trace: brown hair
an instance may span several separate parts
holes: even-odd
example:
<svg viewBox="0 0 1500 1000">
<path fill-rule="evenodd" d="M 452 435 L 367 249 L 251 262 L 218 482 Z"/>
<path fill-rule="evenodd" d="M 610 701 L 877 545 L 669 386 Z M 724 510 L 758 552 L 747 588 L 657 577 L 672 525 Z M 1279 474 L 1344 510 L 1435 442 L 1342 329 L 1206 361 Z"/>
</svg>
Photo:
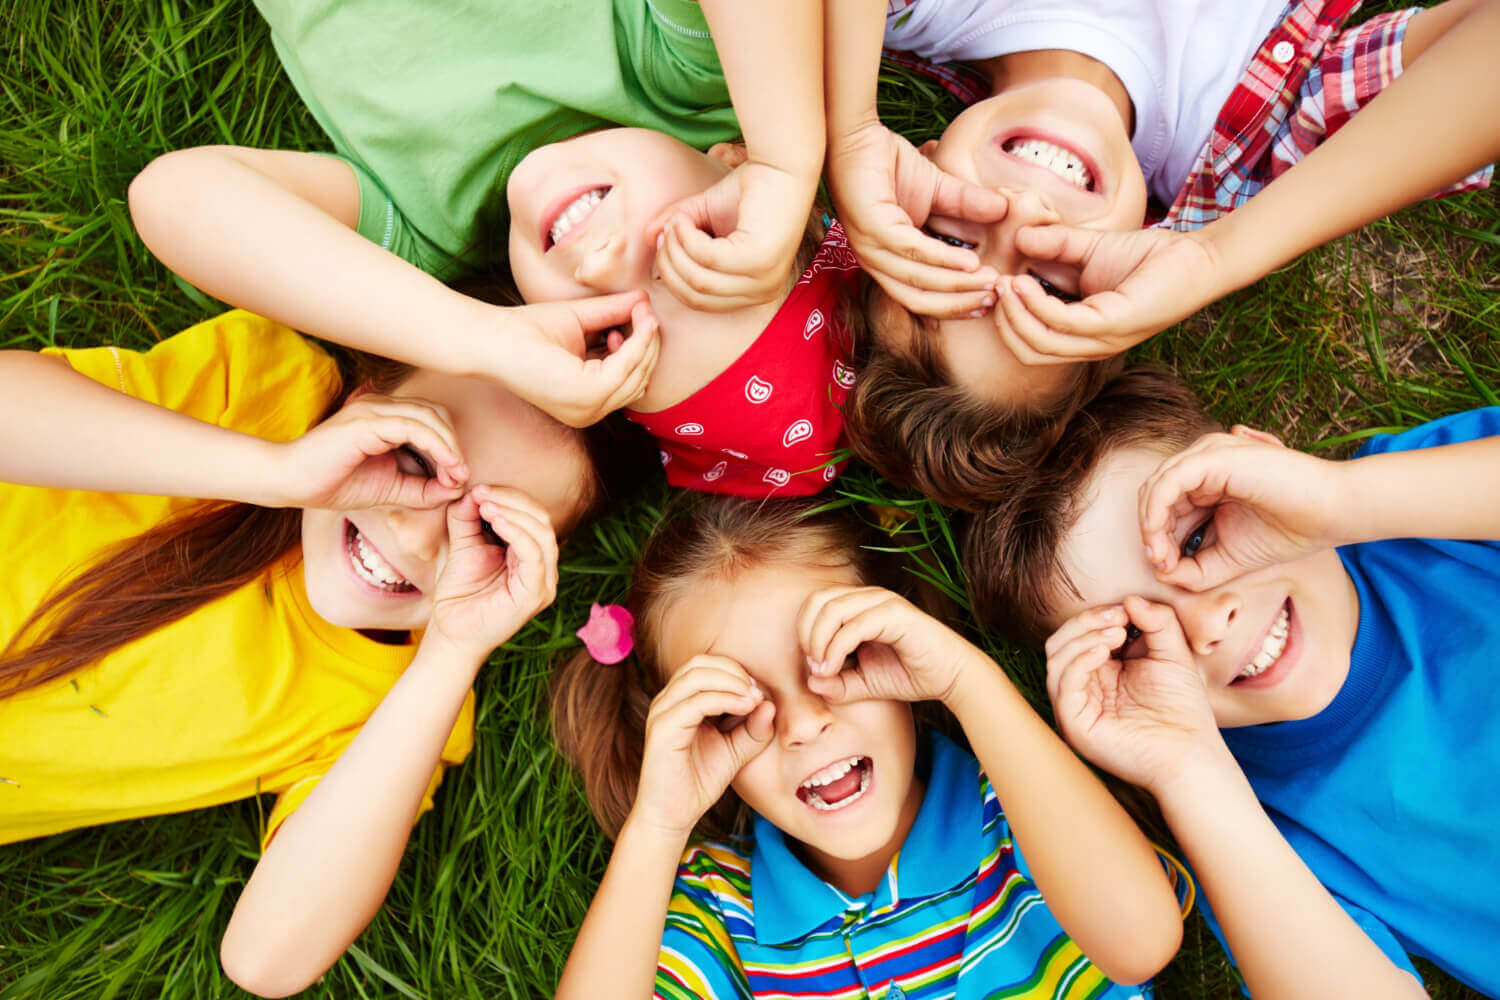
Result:
<svg viewBox="0 0 1500 1000">
<path fill-rule="evenodd" d="M 51 592 L 25 620 L 0 653 L 0 698 L 27 690 L 91 664 L 119 648 L 173 622 L 258 577 L 300 544 L 301 510 L 293 508 L 271 509 L 243 503 L 202 502 L 191 506 L 159 524 L 100 553 L 92 562 Z M 581 492 L 579 520 L 597 515 L 607 500 L 626 494 L 645 478 L 640 470 L 652 468 L 653 450 L 622 417 L 580 432 L 594 474 Z M 341 407 L 353 386 L 367 386 L 378 392 L 390 392 L 413 372 L 409 365 L 351 351 L 341 357 L 341 386 L 319 420 L 325 419 Z M 576 525 L 559 525 L 560 534 Z"/>
<path fill-rule="evenodd" d="M 817 499 L 770 501 L 680 493 L 646 543 L 633 577 L 627 605 L 635 616 L 635 652 L 618 666 L 600 666 L 583 650 L 573 655 L 559 670 L 552 685 L 552 735 L 563 756 L 580 772 L 589 803 L 600 825 L 611 838 L 617 835 L 634 801 L 642 763 L 646 720 L 651 701 L 669 679 L 660 658 L 663 620 L 671 606 L 709 581 L 730 581 L 752 567 L 773 563 L 851 565 L 861 580 L 894 579 L 882 553 L 870 549 L 871 530 L 843 512 L 827 510 Z M 737 797 L 728 792 L 705 816 L 697 829 L 708 837 L 742 831 L 747 815 Z"/>
<path fill-rule="evenodd" d="M 1006 494 L 1012 483 L 1029 471 L 1058 438 L 1067 422 L 1123 364 L 1117 359 L 1079 364 L 1065 389 L 1039 407 L 991 402 L 956 384 L 928 322 L 883 299 L 886 295 L 871 281 L 865 302 L 864 315 L 910 324 L 909 352 L 884 345 L 871 317 L 856 327 L 856 357 L 862 371 L 846 405 L 846 433 L 852 453 L 896 485 L 912 488 L 949 507 L 972 512 Z"/>
<path fill-rule="evenodd" d="M 1164 368 L 1134 364 L 1106 383 L 1091 402 L 1072 416 L 1039 466 L 996 501 L 970 516 L 962 529 L 961 556 L 973 612 L 982 628 L 1040 649 L 1050 632 L 1051 608 L 1060 589 L 1075 589 L 1059 560 L 1059 550 L 1088 499 L 1086 491 L 1095 469 L 1106 456 L 1123 447 L 1145 445 L 1175 453 L 1220 426 L 1205 412 L 1184 381 Z"/>
</svg>

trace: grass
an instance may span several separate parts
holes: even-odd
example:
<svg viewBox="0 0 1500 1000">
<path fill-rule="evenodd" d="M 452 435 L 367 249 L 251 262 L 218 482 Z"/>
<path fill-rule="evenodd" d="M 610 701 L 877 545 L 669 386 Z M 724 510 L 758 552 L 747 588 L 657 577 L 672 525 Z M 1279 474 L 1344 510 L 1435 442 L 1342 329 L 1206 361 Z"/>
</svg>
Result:
<svg viewBox="0 0 1500 1000">
<path fill-rule="evenodd" d="M 129 179 L 155 155 L 182 146 L 218 142 L 323 149 L 326 142 L 281 75 L 262 23 L 248 4 L 0 1 L 7 30 L 0 62 L 0 348 L 116 343 L 140 349 L 218 310 L 218 305 L 164 271 L 134 237 L 123 198 Z M 481 676 L 476 752 L 446 778 L 436 810 L 418 825 L 386 906 L 346 956 L 305 995 L 316 997 L 531 997 L 549 994 L 607 855 L 571 775 L 549 747 L 543 705 L 547 678 L 591 600 L 619 597 L 640 537 L 662 498 L 652 495 L 612 514 L 569 550 L 559 605 L 527 628 Z M 1154 341 L 1140 353 L 1187 372 L 1218 417 L 1276 428 L 1293 444 L 1343 456 L 1372 428 L 1393 429 L 1496 400 L 1500 379 L 1500 202 L 1489 192 L 1413 208 L 1295 262 Z M 0 999 L 239 996 L 216 965 L 217 942 L 253 862 L 264 804 L 252 800 L 211 810 L 90 829 L 0 848 Z M 945 589 L 961 588 L 942 511 L 857 471 L 843 482 L 848 497 L 903 506 L 914 514 L 900 540 L 925 551 L 927 571 Z M 1229 1000 L 1241 995 L 1215 943 L 1195 917 L 1181 954 L 1159 981 L 1160 997 Z M 938 134 L 954 107 L 912 80 L 891 77 L 883 85 L 888 120 L 919 140 Z M 984 641 L 1035 699 L 1039 664 L 1031 655 Z M 1443 1000 L 1478 996 L 1435 973 L 1428 982 Z"/>
</svg>

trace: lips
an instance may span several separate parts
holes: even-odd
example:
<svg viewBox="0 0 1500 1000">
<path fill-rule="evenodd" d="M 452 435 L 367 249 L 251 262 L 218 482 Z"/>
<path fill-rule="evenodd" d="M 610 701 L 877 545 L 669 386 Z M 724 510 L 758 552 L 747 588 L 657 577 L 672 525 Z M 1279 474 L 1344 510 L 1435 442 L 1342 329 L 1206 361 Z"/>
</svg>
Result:
<svg viewBox="0 0 1500 1000">
<path fill-rule="evenodd" d="M 796 795 L 803 803 L 820 812 L 832 812 L 846 808 L 862 798 L 868 790 L 873 774 L 873 760 L 863 756 L 851 756 L 834 762 L 809 775 L 797 788 Z"/>
<path fill-rule="evenodd" d="M 1230 684 L 1237 687 L 1267 687 L 1276 685 L 1290 668 L 1300 652 L 1301 645 L 1296 615 L 1291 600 L 1287 599 L 1282 605 L 1277 615 L 1267 626 L 1248 655 L 1241 663 L 1240 669 Z"/>
<path fill-rule="evenodd" d="M 345 520 L 344 546 L 349 565 L 355 576 L 370 587 L 385 593 L 400 596 L 420 593 L 419 589 L 401 574 L 358 529 L 351 520 Z"/>
<path fill-rule="evenodd" d="M 596 208 L 613 189 L 608 185 L 592 185 L 585 187 L 572 189 L 553 202 L 541 218 L 540 239 L 544 252 L 565 241 L 571 233 L 582 230 Z"/>
<path fill-rule="evenodd" d="M 1058 182 L 1084 194 L 1103 195 L 1102 175 L 1097 162 L 1085 151 L 1054 133 L 1029 128 L 1023 131 L 1009 133 L 995 138 L 999 149 L 1008 158 L 1026 167 L 1046 173 Z"/>
</svg>

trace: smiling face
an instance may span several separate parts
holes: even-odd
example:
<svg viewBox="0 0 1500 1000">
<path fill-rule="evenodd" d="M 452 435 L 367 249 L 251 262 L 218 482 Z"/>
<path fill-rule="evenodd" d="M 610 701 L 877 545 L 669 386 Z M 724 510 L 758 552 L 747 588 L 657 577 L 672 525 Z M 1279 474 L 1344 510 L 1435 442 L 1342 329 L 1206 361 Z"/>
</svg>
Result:
<svg viewBox="0 0 1500 1000">
<path fill-rule="evenodd" d="M 304 509 L 302 523 L 304 577 L 310 603 L 321 617 L 333 624 L 351 628 L 403 630 L 425 627 L 430 616 L 433 591 L 447 555 L 446 507 L 418 510 L 394 506 L 351 511 Z M 389 394 L 394 397 L 418 399 L 442 405 L 452 422 L 473 483 L 515 487 L 526 492 L 547 510 L 555 526 L 572 524 L 581 511 L 591 476 L 587 454 L 577 433 L 557 423 L 489 380 L 445 375 L 419 370 Z M 403 471 L 422 474 L 425 456 L 403 449 L 394 456 Z"/>
<path fill-rule="evenodd" d="M 745 803 L 787 835 L 812 870 L 846 891 L 863 893 L 884 873 L 910 828 L 920 806 L 922 789 L 914 779 L 915 739 L 911 707 L 899 701 L 869 701 L 832 706 L 807 688 L 808 667 L 796 633 L 797 614 L 810 594 L 827 586 L 861 583 L 852 567 L 778 563 L 753 566 L 730 580 L 709 583 L 674 603 L 663 618 L 661 663 L 674 671 L 702 652 L 726 656 L 740 663 L 774 705 L 774 734 L 769 746 L 743 768 L 731 786 Z"/>
<path fill-rule="evenodd" d="M 1144 221 L 1147 194 L 1144 177 L 1131 147 L 1126 123 L 1116 102 L 1099 87 L 1079 79 L 1056 75 L 1020 84 L 976 104 L 955 118 L 938 142 L 923 148 L 937 166 L 956 177 L 1004 193 L 1010 202 L 1006 216 L 997 223 L 981 224 L 936 215 L 928 219 L 926 230 L 946 242 L 973 249 L 982 262 L 1003 275 L 1031 274 L 1056 296 L 1073 301 L 1081 290 L 1076 269 L 1053 262 L 1028 259 L 1016 246 L 1015 233 L 1024 226 L 1059 223 L 1099 230 L 1138 230 Z M 983 399 L 1032 406 L 1062 390 L 1074 365 L 1025 366 L 998 337 L 992 315 L 934 321 L 929 327 L 955 380 Z M 875 323 L 888 349 L 906 350 L 910 331 L 901 325 Z"/>
<path fill-rule="evenodd" d="M 1116 603 L 1133 594 L 1172 607 L 1182 628 L 1195 665 L 1204 678 L 1217 723 L 1225 728 L 1309 718 L 1328 706 L 1347 678 L 1359 614 L 1357 594 L 1335 551 L 1329 549 L 1299 560 L 1255 571 L 1201 593 L 1159 582 L 1145 556 L 1139 525 L 1138 500 L 1140 487 L 1166 456 L 1159 450 L 1137 446 L 1120 448 L 1103 458 L 1086 486 L 1079 518 L 1062 543 L 1059 560 L 1079 594 L 1062 591 L 1054 604 L 1053 627 L 1087 608 Z M 1177 540 L 1185 556 L 1215 542 L 1210 518 L 1206 513 L 1202 522 L 1182 524 Z M 1137 655 L 1129 643 L 1122 655 Z"/>
</svg>

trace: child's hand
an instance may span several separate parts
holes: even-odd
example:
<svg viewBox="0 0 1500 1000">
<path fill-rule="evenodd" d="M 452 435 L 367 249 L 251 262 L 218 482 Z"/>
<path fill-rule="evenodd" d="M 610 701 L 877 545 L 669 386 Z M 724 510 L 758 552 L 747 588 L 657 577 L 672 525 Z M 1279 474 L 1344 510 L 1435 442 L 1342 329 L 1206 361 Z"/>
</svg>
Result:
<svg viewBox="0 0 1500 1000">
<path fill-rule="evenodd" d="M 1127 781 L 1155 792 L 1175 775 L 1183 763 L 1219 737 L 1202 679 L 1195 667 L 1179 622 L 1171 608 L 1132 596 L 1121 605 L 1090 609 L 1067 621 L 1047 642 L 1047 687 L 1060 730 L 1067 742 L 1092 762 Z M 1141 634 L 1128 640 L 1127 625 L 1134 624 Z M 1113 658 L 1117 649 L 1124 659 Z"/>
<path fill-rule="evenodd" d="M 1287 448 L 1272 435 L 1237 425 L 1230 433 L 1208 434 L 1183 451 L 1164 460 L 1141 486 L 1139 506 L 1142 537 L 1159 579 L 1192 590 L 1205 590 L 1252 570 L 1287 562 L 1342 542 L 1336 530 L 1348 517 L 1341 489 L 1343 464 L 1327 461 Z"/>
<path fill-rule="evenodd" d="M 435 587 L 429 631 L 481 660 L 510 637 L 541 610 L 551 604 L 556 594 L 558 547 L 548 514 L 533 500 L 518 490 L 479 485 L 447 509 L 448 553 Z"/>
<path fill-rule="evenodd" d="M 652 701 L 646 724 L 644 754 L 639 786 L 630 817 L 672 837 L 686 837 L 708 809 L 718 802 L 743 767 L 769 745 L 773 732 L 774 707 L 740 664 L 726 657 L 703 653 L 688 662 Z"/>
<path fill-rule="evenodd" d="M 834 703 L 872 699 L 892 699 L 906 701 L 938 700 L 947 702 L 956 689 L 962 672 L 988 659 L 963 638 L 904 599 L 884 588 L 839 586 L 819 590 L 808 597 L 798 615 L 797 630 L 810 670 L 808 689 Z"/>
<path fill-rule="evenodd" d="M 1079 269 L 1082 301 L 1065 302 L 1048 295 L 1034 276 L 1024 275 L 1002 277 L 996 289 L 995 323 L 1005 344 L 1024 364 L 1041 365 L 1106 359 L 1121 353 L 1193 313 L 1227 291 L 1212 246 L 1194 235 L 1154 229 L 1126 231 L 1098 231 L 1060 225 L 1021 228 L 1016 237 L 1017 247 L 1031 260 L 1052 261 Z"/>
<path fill-rule="evenodd" d="M 1002 220 L 1009 206 L 1003 195 L 944 173 L 905 139 L 874 120 L 829 144 L 829 182 L 838 217 L 863 268 L 902 306 L 917 314 L 946 318 L 968 316 L 994 305 L 993 286 L 997 276 L 992 268 L 984 267 L 974 250 L 952 246 L 920 230 L 933 213 L 984 224 Z"/>
<path fill-rule="evenodd" d="M 569 426 L 586 427 L 639 398 L 648 386 L 660 352 L 660 336 L 656 317 L 644 293 L 637 291 L 589 299 L 535 304 L 503 310 L 510 327 L 507 338 L 495 340 L 493 369 L 498 380 L 527 401 Z"/>
<path fill-rule="evenodd" d="M 752 160 L 740 164 L 715 185 L 670 207 L 646 229 L 648 234 L 661 226 L 655 265 L 664 284 L 675 297 L 694 310 L 725 312 L 770 301 L 784 294 L 798 275 L 792 274 L 796 254 L 807 226 L 818 176 L 806 177 L 780 167 Z"/>
<path fill-rule="evenodd" d="M 332 510 L 353 510 L 389 505 L 420 509 L 431 508 L 458 498 L 469 474 L 446 411 L 437 404 L 367 393 L 354 396 L 341 410 L 294 441 L 274 446 L 278 470 L 272 479 L 282 484 L 272 499 L 277 506 L 309 507 Z"/>
</svg>

